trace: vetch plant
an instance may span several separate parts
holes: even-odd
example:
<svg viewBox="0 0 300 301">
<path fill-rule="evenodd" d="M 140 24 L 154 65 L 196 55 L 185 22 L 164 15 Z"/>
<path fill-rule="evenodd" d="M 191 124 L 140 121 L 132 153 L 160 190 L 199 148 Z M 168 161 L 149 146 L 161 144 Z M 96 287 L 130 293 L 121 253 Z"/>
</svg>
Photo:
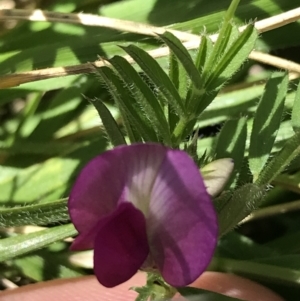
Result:
<svg viewBox="0 0 300 301">
<path fill-rule="evenodd" d="M 185 286 L 196 280 L 207 267 L 212 257 L 216 245 L 218 234 L 217 219 L 210 195 L 206 191 L 203 179 L 195 163 L 185 152 L 168 148 L 158 144 L 135 144 L 128 146 L 120 146 L 104 153 L 95 158 L 86 165 L 77 178 L 70 194 L 68 205 L 71 219 L 79 233 L 72 245 L 72 250 L 94 249 L 94 271 L 100 283 L 108 287 L 112 287 L 126 281 L 136 273 L 139 268 L 146 269 L 157 269 L 161 274 L 166 282 L 173 286 Z"/>
<path fill-rule="evenodd" d="M 172 19 L 165 29 L 134 22 L 139 32 L 127 28 L 127 12 L 137 10 L 132 16 L 139 15 L 143 0 L 120 1 L 113 6 L 120 12 L 116 16 L 124 27 L 115 28 L 125 34 L 92 31 L 87 27 L 76 39 L 71 30 L 79 27 L 68 23 L 33 30 L 27 21 L 1 35 L 1 88 L 26 82 L 30 84 L 1 91 L 1 133 L 0 224 L 1 228 L 0 255 L 1 278 L 43 281 L 55 278 L 78 276 L 90 273 L 83 264 L 79 269 L 70 263 L 69 237 L 75 237 L 72 250 L 94 249 L 94 271 L 99 281 L 109 288 L 127 280 L 140 269 L 148 272 L 146 286 L 133 288 L 139 295 L 136 301 L 167 300 L 177 291 L 185 297 L 191 294 L 206 300 L 225 300 L 223 296 L 185 287 L 206 270 L 244 275 L 268 285 L 289 300 L 299 300 L 299 224 L 297 218 L 286 213 L 299 208 L 300 203 L 288 194 L 287 189 L 299 194 L 300 114 L 300 85 L 290 80 L 299 74 L 299 66 L 291 61 L 285 67 L 277 62 L 274 66 L 298 73 L 272 72 L 263 66 L 264 74 L 252 74 L 253 57 L 273 57 L 261 52 L 262 42 L 276 53 L 278 45 L 288 47 L 287 40 L 297 45 L 297 35 L 290 35 L 289 25 L 272 37 L 263 30 L 271 28 L 268 18 L 242 27 L 244 20 L 257 20 L 298 7 L 297 1 L 269 0 L 243 1 L 235 13 L 240 0 L 232 0 L 220 28 L 220 12 L 228 4 L 215 1 L 198 1 L 201 12 L 195 2 L 183 6 L 175 1 Z M 169 14 L 169 1 L 149 0 L 148 13 L 140 21 L 149 22 L 159 10 L 159 15 Z M 82 22 L 82 14 L 55 14 L 65 5 L 53 0 L 59 6 L 42 16 L 52 22 L 76 20 Z M 14 16 L 18 20 L 35 13 L 17 9 L 0 12 L 0 19 Z M 77 4 L 73 0 L 75 11 L 98 10 L 97 1 Z M 46 226 L 41 232 L 28 233 L 22 228 L 27 225 Z M 276 17 L 281 20 L 296 20 L 294 13 L 300 8 Z M 95 112 L 85 103 L 82 95 L 89 99 L 101 117 L 101 128 Z M 20 112 L 14 109 L 15 100 L 25 106 Z M 63 74 L 73 74 L 74 78 L 55 78 Z M 259 7 L 264 7 L 264 17 L 257 14 Z M 187 34 L 173 29 L 188 30 L 196 35 Z M 262 225 L 252 221 L 263 216 Z M 44 82 L 34 82 L 43 78 L 53 78 Z M 11 96 L 13 105 L 5 106 Z M 66 32 L 69 39 L 61 39 Z M 275 221 L 274 225 L 269 219 L 270 215 Z M 102 60 L 95 61 L 98 54 Z"/>
</svg>

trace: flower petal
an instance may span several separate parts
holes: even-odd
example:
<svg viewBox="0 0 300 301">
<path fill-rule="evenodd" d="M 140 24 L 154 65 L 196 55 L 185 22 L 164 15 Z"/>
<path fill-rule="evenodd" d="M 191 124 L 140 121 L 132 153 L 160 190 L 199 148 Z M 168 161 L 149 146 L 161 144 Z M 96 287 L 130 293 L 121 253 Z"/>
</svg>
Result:
<svg viewBox="0 0 300 301">
<path fill-rule="evenodd" d="M 106 215 L 115 209 L 121 195 L 124 184 L 124 179 L 125 171 L 118 170 L 118 157 L 119 153 L 107 151 L 91 160 L 81 171 L 71 190 L 68 203 L 69 212 L 71 219 L 79 233 L 87 232 L 94 228 L 101 217 Z"/>
<path fill-rule="evenodd" d="M 158 144 L 137 144 L 128 146 L 121 146 L 109 151 L 103 153 L 92 160 L 84 167 L 75 182 L 71 191 L 68 203 L 69 212 L 71 219 L 79 233 L 83 241 L 82 246 L 93 246 L 92 230 L 97 224 L 100 219 L 113 211 L 119 203 L 126 201 L 132 202 L 138 209 L 147 210 L 150 194 L 157 171 L 168 148 Z M 87 238 L 89 232 L 91 235 L 91 239 Z"/>
<path fill-rule="evenodd" d="M 212 257 L 217 241 L 218 230 L 216 214 L 210 197 L 206 191 L 203 180 L 196 165 L 186 153 L 176 150 L 168 150 L 158 173 L 153 187 L 150 204 L 150 210 L 147 219 L 147 230 L 150 249 L 150 254 L 160 270 L 165 280 L 170 284 L 174 286 L 185 286 L 197 279 L 206 268 Z"/>
<path fill-rule="evenodd" d="M 105 218 L 103 218 L 98 226 L 94 247 L 94 269 L 96 277 L 101 284 L 107 287 L 112 287 L 122 283 L 130 279 L 137 271 L 148 256 L 149 250 L 147 238 L 145 217 L 141 211 L 137 209 L 129 202 L 124 202 L 118 206 L 117 210 Z"/>
<path fill-rule="evenodd" d="M 117 213 L 123 205 L 132 203 L 131 207 L 141 215 L 146 217 L 148 239 L 151 250 L 151 254 L 166 281 L 175 286 L 182 286 L 192 282 L 200 275 L 209 263 L 217 241 L 217 226 L 216 217 L 213 206 L 204 186 L 202 178 L 197 167 L 189 156 L 184 152 L 170 149 L 158 144 L 137 144 L 128 146 L 121 146 L 102 154 L 89 162 L 79 175 L 71 192 L 68 205 L 71 218 L 78 231 L 79 235 L 74 244 L 75 248 L 95 247 L 95 271 L 98 278 L 104 285 L 113 286 L 131 277 L 138 267 L 142 265 L 145 255 L 144 235 L 131 235 L 131 217 L 125 223 L 124 214 Z M 131 237 L 132 245 L 135 239 L 142 241 L 142 251 L 135 247 L 132 251 L 133 256 L 126 259 L 120 257 L 121 263 L 117 261 L 121 253 L 130 246 L 124 242 L 120 242 L 119 230 L 124 230 L 124 237 Z M 108 218 L 117 214 L 118 218 Z M 108 260 L 110 255 L 116 260 Z M 129 215 L 137 216 L 137 214 L 129 213 Z M 114 251 L 117 255 L 112 256 Z"/>
</svg>

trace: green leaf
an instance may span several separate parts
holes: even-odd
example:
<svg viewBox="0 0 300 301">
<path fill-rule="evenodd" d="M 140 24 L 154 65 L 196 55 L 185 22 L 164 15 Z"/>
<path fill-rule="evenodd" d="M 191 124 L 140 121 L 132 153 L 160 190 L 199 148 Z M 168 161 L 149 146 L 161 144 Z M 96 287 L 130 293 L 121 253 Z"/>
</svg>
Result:
<svg viewBox="0 0 300 301">
<path fill-rule="evenodd" d="M 15 174 L 8 175 L 0 180 L 0 188 L 1 192 L 0 199 L 1 203 L 9 202 L 11 204 L 26 203 L 34 201 L 44 201 L 44 199 L 58 199 L 64 192 L 69 182 L 71 175 L 78 166 L 79 161 L 69 158 L 52 158 L 42 163 L 38 164 L 34 164 L 27 168 L 24 168 Z"/>
<path fill-rule="evenodd" d="M 107 146 L 107 139 L 105 139 L 98 134 L 96 139 L 90 141 L 86 141 L 78 148 L 62 157 L 55 157 L 36 164 L 31 163 L 29 167 L 24 168 L 15 168 L 11 173 L 9 168 L 3 165 L 0 175 L 0 203 L 8 203 L 12 205 L 23 203 L 27 204 L 34 201 L 42 202 L 53 201 L 58 199 L 68 191 L 72 177 L 77 169 L 81 167 L 92 158 L 105 150 Z M 14 157 L 12 161 L 6 160 L 14 167 L 16 163 L 20 164 L 17 160 L 21 160 L 21 163 L 27 158 L 27 154 L 26 156 Z"/>
<path fill-rule="evenodd" d="M 186 74 L 186 73 L 183 68 L 182 65 L 179 64 L 178 60 L 175 55 L 171 52 L 170 51 L 169 60 L 169 77 L 173 84 L 175 88 L 183 99 L 185 98 L 187 81 Z M 171 133 L 174 129 L 178 121 L 179 117 L 177 113 L 175 112 L 170 104 L 169 103 L 167 108 L 168 112 L 168 121 Z"/>
<path fill-rule="evenodd" d="M 173 83 L 165 72 L 160 66 L 155 59 L 154 59 L 145 51 L 133 45 L 126 47 L 122 47 L 135 61 L 152 81 L 155 85 L 157 90 L 161 92 L 167 101 L 173 108 L 177 113 L 178 116 L 185 115 L 185 109 L 181 98 Z"/>
<path fill-rule="evenodd" d="M 30 155 L 36 154 L 48 156 L 59 155 L 65 154 L 75 150 L 83 146 L 82 142 L 75 143 L 53 140 L 49 142 L 41 141 L 34 141 L 31 139 L 17 139 L 17 141 L 6 143 L 0 143 L 0 149 L 2 153 L 8 156 L 14 154 L 32 154 Z"/>
<path fill-rule="evenodd" d="M 23 110 L 22 115 L 19 122 L 18 127 L 15 132 L 14 136 L 14 140 L 15 140 L 21 136 L 26 137 L 27 135 L 26 136 L 27 133 L 22 133 L 22 128 L 24 132 L 24 126 L 26 129 L 26 123 L 32 129 L 36 125 L 37 121 L 33 122 L 34 126 L 32 126 L 32 118 L 34 121 L 34 115 L 37 109 L 43 95 L 43 94 L 39 92 L 37 93 L 32 93 L 33 95 L 28 100 Z"/>
<path fill-rule="evenodd" d="M 36 232 L 28 234 L 20 235 L 3 239 L 0 242 L 0 262 L 13 258 L 44 247 L 54 242 L 70 237 L 75 236 L 77 232 L 72 223 L 67 225 L 59 226 Z"/>
<path fill-rule="evenodd" d="M 300 253 L 300 231 L 298 230 L 296 231 L 288 234 L 288 233 L 276 239 L 266 243 L 265 246 L 271 248 L 276 251 L 277 254 L 293 254 Z"/>
<path fill-rule="evenodd" d="M 226 80 L 230 79 L 233 74 L 238 70 L 243 63 L 248 57 L 250 53 L 253 49 L 257 38 L 257 31 L 253 25 L 248 25 L 247 27 L 240 35 L 232 44 L 215 66 L 207 79 L 205 84 L 208 90 L 217 89 L 223 85 Z M 232 35 L 235 35 L 234 30 Z"/>
<path fill-rule="evenodd" d="M 202 289 L 200 289 L 192 287 L 183 287 L 181 288 L 177 288 L 178 292 L 184 297 L 188 300 L 193 301 L 193 300 L 218 301 L 241 301 L 241 299 L 225 296 L 225 295 Z"/>
<path fill-rule="evenodd" d="M 253 177 L 249 167 L 248 157 L 245 157 L 243 160 L 236 182 L 236 187 L 239 187 L 245 184 L 246 183 L 253 183 Z"/>
<path fill-rule="evenodd" d="M 288 78 L 286 74 L 278 73 L 274 73 L 268 82 L 265 88 L 265 91 L 259 103 L 254 119 L 250 142 L 249 155 L 249 165 L 255 181 L 258 176 L 263 169 L 268 159 L 276 138 L 277 132 L 280 126 L 284 106 L 284 102 L 287 92 L 288 82 Z"/>
<path fill-rule="evenodd" d="M 213 72 L 216 68 L 217 64 L 220 60 L 220 58 L 224 57 L 224 52 L 227 47 L 228 49 L 229 42 L 232 38 L 231 39 L 231 34 L 233 29 L 233 25 L 228 22 L 224 22 L 222 25 L 221 30 L 215 43 L 211 53 L 204 65 L 203 68 L 202 76 L 203 76 L 205 82 L 207 81 L 209 77 Z"/>
<path fill-rule="evenodd" d="M 211 67 L 207 61 L 202 74 L 202 87 L 206 92 L 201 98 L 201 95 L 193 92 L 190 98 L 190 108 L 195 111 L 197 116 L 202 113 L 205 108 L 211 103 L 224 83 L 230 79 L 235 72 L 239 69 L 254 47 L 257 37 L 257 33 L 255 29 L 252 25 L 249 25 L 236 39 L 236 28 L 231 31 L 233 36 L 229 36 L 227 40 L 230 45 L 224 54 L 220 53 L 217 58 L 211 62 Z M 209 55 L 210 60 L 213 54 Z"/>
<path fill-rule="evenodd" d="M 35 33 L 33 36 L 31 31 L 31 36 L 27 36 L 28 41 L 32 41 L 30 46 L 26 47 L 24 43 L 18 46 L 21 51 L 6 52 L 6 53 L 0 55 L 0 71 L 1 75 L 13 72 L 21 72 L 41 68 L 65 66 L 73 65 L 86 62 L 87 60 L 93 61 L 97 59 L 97 55 L 104 55 L 105 53 L 101 48 L 98 41 L 104 38 L 96 37 L 92 40 L 86 37 L 83 42 L 82 38 L 74 37 L 67 42 L 56 43 L 58 41 L 49 41 L 42 44 L 42 40 L 35 44 L 33 42 L 33 38 L 38 35 L 41 37 L 50 33 L 51 29 L 47 30 L 39 31 L 39 34 Z M 57 32 L 52 38 L 54 39 L 60 36 Z M 43 55 L 39 54 L 43 53 Z"/>
<path fill-rule="evenodd" d="M 157 137 L 155 132 L 147 120 L 138 106 L 136 101 L 130 94 L 127 88 L 122 81 L 114 72 L 111 68 L 106 67 L 102 67 L 97 70 L 102 79 L 105 83 L 109 91 L 120 111 L 128 135 L 132 143 L 144 140 L 147 141 L 157 141 Z M 136 129 L 136 136 L 132 129 L 133 125 Z"/>
<path fill-rule="evenodd" d="M 195 62 L 195 64 L 201 75 L 203 74 L 204 68 L 208 60 L 211 55 L 214 48 L 213 44 L 210 38 L 205 35 L 202 35 L 201 37 L 201 41 L 200 46 L 198 50 Z"/>
<path fill-rule="evenodd" d="M 253 240 L 246 236 L 242 235 L 236 231 L 231 231 L 221 238 L 218 243 L 217 253 L 216 256 L 229 257 L 233 259 L 244 260 L 249 260 L 263 258 L 268 258 L 274 255 L 274 251 L 271 247 L 254 242 Z"/>
<path fill-rule="evenodd" d="M 161 106 L 158 100 L 155 95 L 133 67 L 127 60 L 119 56 L 115 56 L 108 61 L 112 64 L 117 71 L 124 82 L 130 89 L 134 95 L 136 101 L 144 111 L 144 113 L 147 117 L 149 121 L 148 121 L 154 128 L 159 136 L 162 137 L 164 141 L 167 145 L 171 145 L 171 137 L 168 124 L 165 116 Z"/>
<path fill-rule="evenodd" d="M 300 273 L 299 269 L 295 268 L 282 267 L 270 264 L 258 263 L 259 262 L 238 260 L 223 258 L 216 258 L 213 264 L 215 269 L 220 271 L 233 273 L 247 277 L 249 277 L 252 279 L 269 283 L 273 283 L 279 285 L 287 285 L 291 287 L 297 287 L 299 290 L 299 281 Z"/>
<path fill-rule="evenodd" d="M 234 15 L 240 0 L 232 0 L 229 7 L 226 12 L 224 17 L 224 21 L 223 23 L 213 50 L 207 62 L 205 67 L 206 67 L 203 73 L 204 78 L 206 78 L 206 73 L 210 70 L 214 68 L 216 62 L 226 49 L 230 39 L 230 37 L 232 30 L 232 25 L 231 23 L 233 20 Z"/>
<path fill-rule="evenodd" d="M 255 209 L 259 206 L 265 194 L 265 190 L 264 188 L 254 184 L 247 184 L 234 191 L 233 195 L 222 204 L 217 204 L 219 205 L 217 209 L 219 225 L 219 235 L 221 236 L 225 234 L 234 228 L 241 221 Z"/>
<path fill-rule="evenodd" d="M 29 225 L 46 225 L 52 223 L 61 222 L 65 222 L 70 220 L 67 207 L 67 199 L 60 200 L 48 203 L 36 204 L 24 206 L 8 208 L 0 208 L 0 227 L 11 227 Z"/>
<path fill-rule="evenodd" d="M 170 52 L 169 57 L 169 76 L 182 99 L 185 99 L 187 91 L 188 81 L 187 74 L 183 66 L 179 62 L 178 58 L 175 56 L 173 52 Z"/>
<path fill-rule="evenodd" d="M 55 132 L 78 116 L 78 114 L 84 110 L 85 106 L 83 106 L 83 102 L 84 103 L 82 94 L 85 94 L 90 87 L 93 82 L 92 81 L 88 81 L 86 77 L 83 76 L 73 81 L 69 86 L 68 86 L 54 94 L 50 101 L 48 99 L 46 107 L 44 103 L 44 109 L 40 109 L 43 107 L 42 103 L 43 103 L 45 98 L 41 99 L 38 111 L 35 115 L 36 120 L 37 118 L 37 123 L 30 134 L 30 138 L 33 140 L 42 141 L 53 138 Z"/>
<path fill-rule="evenodd" d="M 257 184 L 264 185 L 271 183 L 273 179 L 275 179 L 286 167 L 288 165 L 300 154 L 300 132 L 296 132 L 292 137 L 288 139 L 281 151 L 277 153 L 263 169 L 259 175 L 256 182 Z"/>
<path fill-rule="evenodd" d="M 191 96 L 190 104 L 190 108 L 195 110 L 197 116 L 202 113 L 205 108 L 213 101 L 223 84 L 230 79 L 233 74 L 237 71 L 253 49 L 257 36 L 257 32 L 253 26 L 248 26 L 240 35 L 239 37 L 235 39 L 236 33 L 236 29 L 231 31 L 233 36 L 227 38 L 227 42 L 231 44 L 223 55 L 221 52 L 218 57 L 209 64 L 208 60 L 205 65 L 202 76 L 202 85 L 206 93 L 203 93 L 203 96 L 195 94 Z M 209 55 L 209 61 L 210 60 L 213 54 Z"/>
<path fill-rule="evenodd" d="M 201 81 L 202 89 L 204 85 L 204 77 L 205 65 L 207 62 L 213 50 L 213 44 L 211 40 L 205 36 L 202 36 L 200 46 L 196 57 L 195 64 L 195 65 L 199 72 L 202 78 Z M 199 90 L 195 88 L 192 82 L 191 81 L 188 91 L 186 99 L 188 110 L 193 116 L 195 112 L 195 106 L 197 107 L 202 95 L 203 95 L 204 91 L 201 89 Z"/>
<path fill-rule="evenodd" d="M 74 267 L 69 263 L 66 252 L 62 252 L 61 250 L 54 252 L 50 248 L 56 244 L 68 245 L 62 242 L 57 242 L 57 243 L 50 245 L 49 248 L 43 249 L 30 254 L 30 255 L 18 257 L 13 260 L 13 265 L 17 267 L 21 272 L 25 276 L 36 281 L 44 281 L 51 280 L 59 278 L 70 278 L 77 277 L 87 274 L 78 268 Z"/>
<path fill-rule="evenodd" d="M 94 100 L 89 100 L 91 104 L 95 107 L 101 119 L 107 133 L 113 146 L 116 146 L 125 144 L 126 146 L 126 142 L 124 137 L 117 123 L 109 110 L 101 100 L 97 99 L 92 99 Z"/>
<path fill-rule="evenodd" d="M 269 264 L 280 267 L 291 268 L 300 269 L 300 255 L 298 254 L 279 255 L 275 254 L 275 255 L 267 257 L 268 258 L 259 258 L 254 261 L 257 262 L 266 264 Z"/>
<path fill-rule="evenodd" d="M 187 50 L 183 45 L 181 41 L 172 34 L 169 32 L 167 32 L 159 36 L 167 45 L 173 53 L 178 59 L 181 63 L 182 64 L 196 89 L 197 89 L 201 90 L 202 86 L 200 73 L 197 69 L 191 57 L 191 56 Z"/>
<path fill-rule="evenodd" d="M 23 84 L 19 87 L 12 88 L 8 89 L 1 89 L 0 92 L 0 105 L 2 105 L 11 101 L 11 99 L 14 99 L 18 97 L 21 97 L 32 92 L 42 92 L 54 90 L 66 87 L 67 86 L 72 85 L 76 79 L 78 79 L 83 76 L 81 75 L 71 75 L 73 76 L 63 77 L 58 80 L 57 78 L 42 80 L 35 82 L 31 82 L 24 84 Z"/>
<path fill-rule="evenodd" d="M 263 93 L 264 85 L 255 85 L 247 88 L 242 89 L 238 90 L 234 90 L 226 93 L 220 93 L 212 103 L 201 114 L 201 118 L 197 121 L 197 125 L 201 128 L 214 124 L 217 124 L 232 118 L 240 117 L 242 113 L 240 112 L 253 112 L 256 110 L 257 100 Z"/>
<path fill-rule="evenodd" d="M 291 120 L 293 128 L 295 132 L 300 131 L 300 84 L 299 82 L 295 98 L 293 107 L 292 112 Z"/>
</svg>

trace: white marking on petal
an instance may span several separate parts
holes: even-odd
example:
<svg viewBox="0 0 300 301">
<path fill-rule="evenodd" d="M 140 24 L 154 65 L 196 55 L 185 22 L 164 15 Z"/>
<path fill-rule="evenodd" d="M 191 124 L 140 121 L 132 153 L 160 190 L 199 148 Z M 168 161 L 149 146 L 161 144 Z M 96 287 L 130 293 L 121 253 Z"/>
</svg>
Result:
<svg viewBox="0 0 300 301">
<path fill-rule="evenodd" d="M 126 190 L 125 193 L 127 200 L 134 204 L 134 206 L 143 212 L 146 217 L 148 215 L 150 198 L 152 189 L 158 173 L 165 154 L 164 150 L 163 153 L 161 148 L 153 148 L 141 154 L 139 158 L 132 158 L 129 163 L 128 177 Z"/>
</svg>

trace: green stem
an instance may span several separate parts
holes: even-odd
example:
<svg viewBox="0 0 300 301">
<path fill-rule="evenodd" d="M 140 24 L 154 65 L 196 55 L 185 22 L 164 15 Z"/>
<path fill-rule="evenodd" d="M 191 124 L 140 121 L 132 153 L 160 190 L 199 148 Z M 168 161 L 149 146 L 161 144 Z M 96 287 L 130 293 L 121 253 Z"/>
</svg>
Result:
<svg viewBox="0 0 300 301">
<path fill-rule="evenodd" d="M 285 168 L 289 164 L 300 154 L 300 131 L 288 139 L 286 143 L 279 153 L 274 156 L 273 158 L 262 171 L 259 175 L 256 184 L 259 185 L 266 185 L 272 182 Z"/>
<path fill-rule="evenodd" d="M 225 258 L 214 258 L 211 263 L 210 269 L 215 270 L 222 272 L 232 273 L 247 276 L 251 278 L 259 279 L 274 283 L 283 283 L 291 285 L 299 285 L 298 278 L 295 269 L 287 268 L 274 265 L 268 264 L 252 261 L 241 260 L 237 260 Z"/>
<path fill-rule="evenodd" d="M 14 236 L 7 238 L 1 239 L 0 246 L 0 262 L 15 258 L 16 256 L 20 256 L 39 249 L 47 246 L 52 243 L 74 236 L 78 233 L 72 224 L 67 224 L 65 225 L 59 226 L 36 232 L 27 234 Z"/>
<path fill-rule="evenodd" d="M 259 209 L 255 211 L 250 215 L 243 220 L 240 224 L 250 221 L 259 219 L 268 218 L 274 216 L 291 212 L 300 210 L 300 199 L 296 201 L 290 202 L 277 205 L 271 206 L 265 208 Z"/>
<path fill-rule="evenodd" d="M 67 199 L 63 199 L 54 202 L 48 203 L 30 205 L 26 206 L 22 206 L 10 208 L 0 208 L 0 226 L 3 227 L 21 226 L 28 225 L 44 225 L 57 222 L 65 222 L 70 220 L 67 208 Z"/>
<path fill-rule="evenodd" d="M 175 147 L 176 146 L 181 142 L 181 139 L 186 129 L 188 122 L 186 118 L 180 118 L 180 119 L 175 128 L 173 132 L 173 138 L 172 136 L 173 143 L 173 147 L 175 143 Z"/>
</svg>

